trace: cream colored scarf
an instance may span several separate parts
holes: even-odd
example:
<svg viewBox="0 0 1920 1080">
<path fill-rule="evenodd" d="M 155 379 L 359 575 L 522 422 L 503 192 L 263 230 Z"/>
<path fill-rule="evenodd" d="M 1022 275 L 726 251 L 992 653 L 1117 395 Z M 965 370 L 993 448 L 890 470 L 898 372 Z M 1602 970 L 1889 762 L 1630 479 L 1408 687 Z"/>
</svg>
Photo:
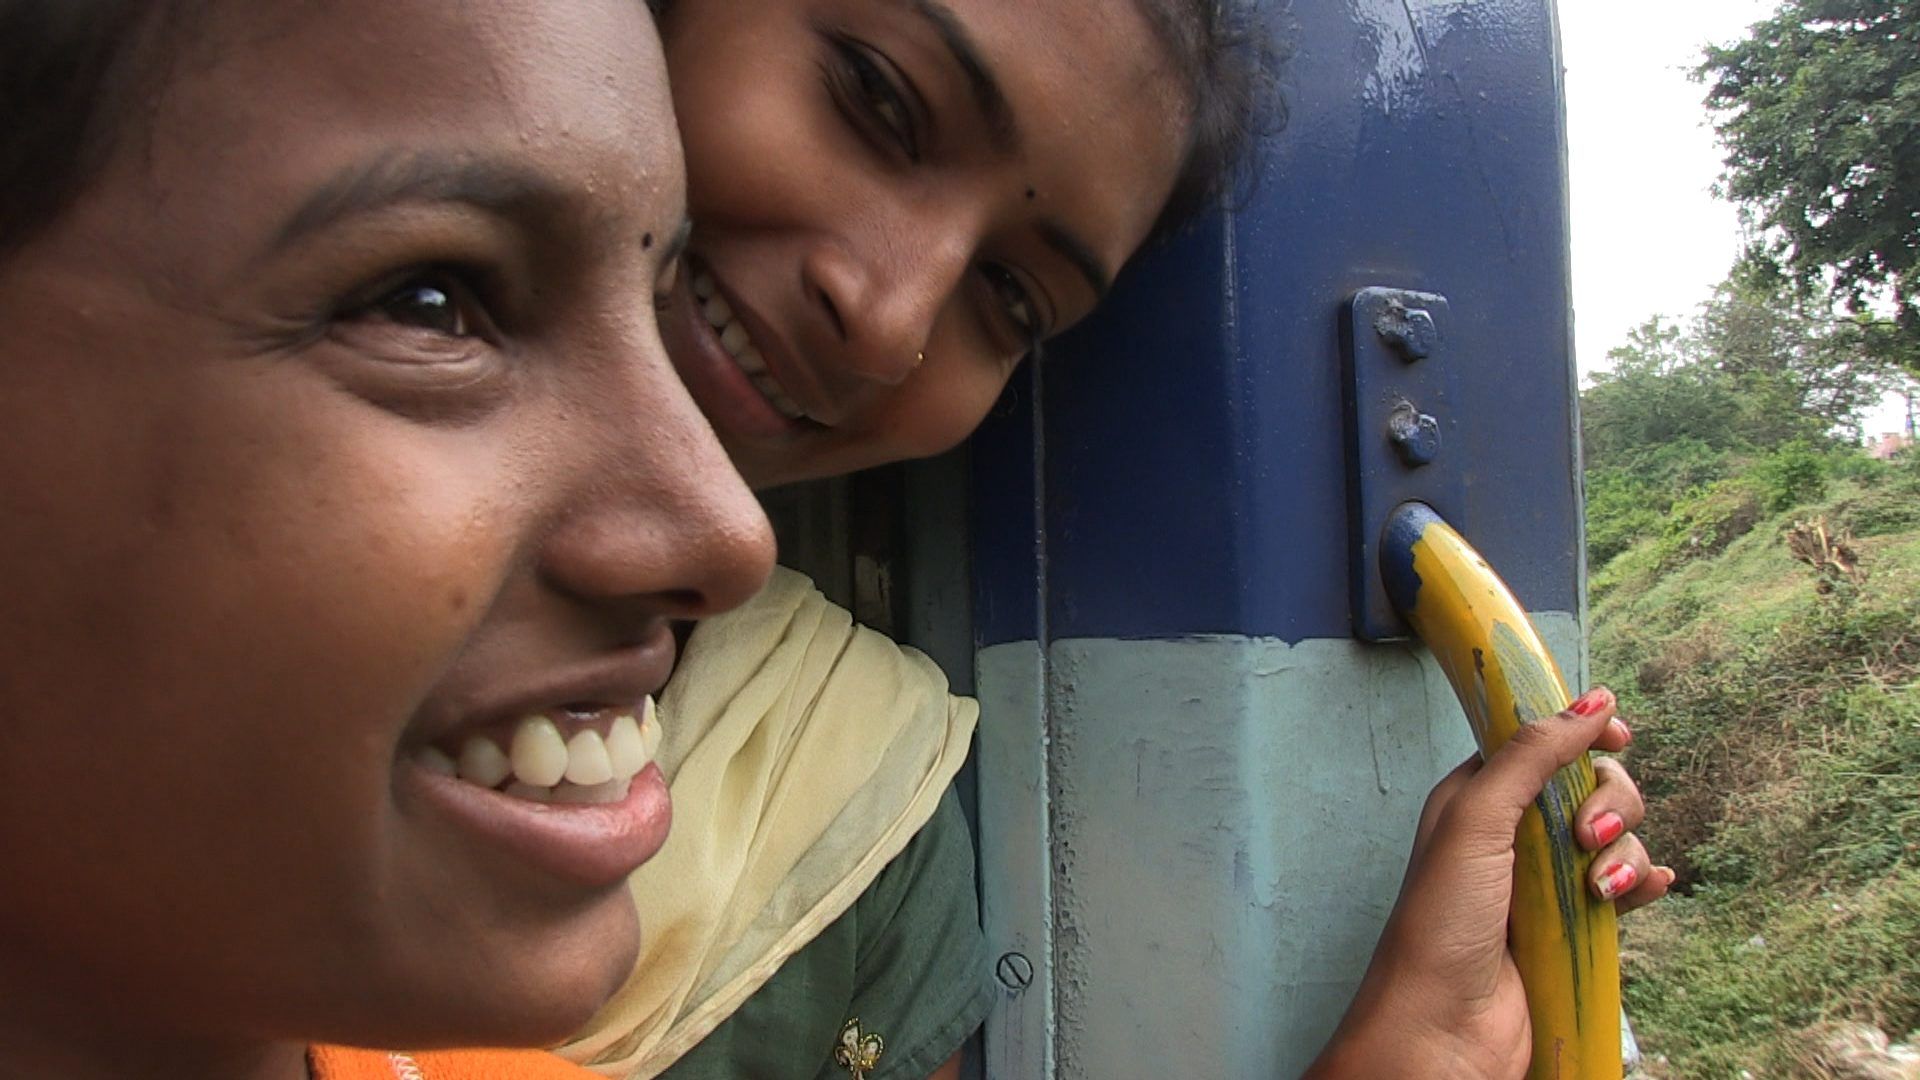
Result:
<svg viewBox="0 0 1920 1080">
<path fill-rule="evenodd" d="M 927 821 L 965 758 L 978 714 L 973 700 L 949 696 L 947 679 L 928 658 L 854 622 L 797 573 L 778 569 L 768 587 L 747 606 L 698 626 L 660 703 L 664 737 L 659 759 L 671 785 L 675 823 L 665 847 L 629 881 L 641 917 L 643 946 L 635 971 L 598 1017 L 559 1053 L 613 1078 L 653 1078 L 709 1034 L 795 953 L 844 912 Z"/>
</svg>

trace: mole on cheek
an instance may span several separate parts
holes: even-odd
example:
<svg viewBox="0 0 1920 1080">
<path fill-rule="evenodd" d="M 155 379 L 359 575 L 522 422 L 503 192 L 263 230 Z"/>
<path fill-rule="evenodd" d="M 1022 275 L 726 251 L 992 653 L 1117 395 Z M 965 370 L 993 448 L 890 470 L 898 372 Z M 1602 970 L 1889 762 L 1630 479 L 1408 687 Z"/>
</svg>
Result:
<svg viewBox="0 0 1920 1080">
<path fill-rule="evenodd" d="M 643 250 L 650 250 L 654 242 L 654 235 L 650 232 L 643 234 L 642 243 Z"/>
<path fill-rule="evenodd" d="M 1025 196 L 1028 201 L 1034 201 L 1037 197 L 1037 193 L 1035 189 L 1031 187 L 1028 187 L 1025 192 Z"/>
</svg>

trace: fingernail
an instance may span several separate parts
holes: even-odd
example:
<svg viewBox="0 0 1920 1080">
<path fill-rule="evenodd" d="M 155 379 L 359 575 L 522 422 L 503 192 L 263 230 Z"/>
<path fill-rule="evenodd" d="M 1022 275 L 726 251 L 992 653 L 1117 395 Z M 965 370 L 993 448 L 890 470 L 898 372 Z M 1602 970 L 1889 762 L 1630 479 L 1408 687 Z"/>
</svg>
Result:
<svg viewBox="0 0 1920 1080">
<path fill-rule="evenodd" d="M 1624 821 L 1617 813 L 1609 811 L 1598 816 L 1592 824 L 1597 846 L 1604 847 L 1618 837 L 1624 830 Z"/>
<path fill-rule="evenodd" d="M 1619 736 L 1624 743 L 1631 743 L 1633 736 L 1631 728 L 1623 721 L 1616 717 L 1611 720 L 1610 724 L 1618 729 Z"/>
<path fill-rule="evenodd" d="M 1585 716 L 1590 715 L 1603 707 L 1607 699 L 1607 692 L 1602 688 L 1595 688 L 1586 692 L 1570 706 L 1570 710 L 1576 715 Z"/>
<path fill-rule="evenodd" d="M 1608 868 L 1603 874 L 1600 884 L 1601 895 L 1607 899 L 1614 899 L 1632 889 L 1637 882 L 1637 873 L 1631 864 L 1617 863 Z"/>
</svg>

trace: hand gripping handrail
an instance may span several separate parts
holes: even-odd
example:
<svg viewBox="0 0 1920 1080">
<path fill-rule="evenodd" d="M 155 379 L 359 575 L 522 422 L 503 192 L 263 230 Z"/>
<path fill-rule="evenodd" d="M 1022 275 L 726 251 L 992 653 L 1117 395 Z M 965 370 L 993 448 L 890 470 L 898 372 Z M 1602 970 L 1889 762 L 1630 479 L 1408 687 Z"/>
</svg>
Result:
<svg viewBox="0 0 1920 1080">
<path fill-rule="evenodd" d="M 1585 883 L 1592 855 L 1579 849 L 1572 832 L 1574 814 L 1597 783 L 1589 755 L 1558 772 L 1523 818 L 1517 838 L 1515 902 L 1510 917 L 1510 943 L 1525 986 L 1532 1023 L 1533 1053 L 1528 1080 L 1619 1080 L 1623 1073 L 1618 942 L 1614 904 L 1593 898 Z M 1484 757 L 1492 755 L 1523 725 L 1567 707 L 1571 696 L 1554 660 L 1511 592 L 1476 550 L 1424 503 L 1407 501 L 1390 514 L 1381 540 L 1380 566 L 1391 602 L 1431 651 L 1458 695 Z"/>
</svg>

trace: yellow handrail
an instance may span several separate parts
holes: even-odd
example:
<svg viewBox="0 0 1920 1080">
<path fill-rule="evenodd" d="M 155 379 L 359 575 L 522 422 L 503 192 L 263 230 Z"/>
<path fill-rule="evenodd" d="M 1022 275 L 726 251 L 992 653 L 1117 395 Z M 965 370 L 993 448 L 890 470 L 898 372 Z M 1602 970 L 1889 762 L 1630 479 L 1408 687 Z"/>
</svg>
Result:
<svg viewBox="0 0 1920 1080">
<path fill-rule="evenodd" d="M 1592 855 L 1579 849 L 1572 832 L 1574 813 L 1596 785 L 1591 760 L 1585 758 L 1559 771 L 1523 819 L 1517 840 L 1516 889 L 1510 939 L 1526 990 L 1532 1022 L 1533 1054 L 1528 1080 L 1620 1080 L 1623 1071 L 1618 943 L 1614 904 L 1593 898 L 1585 882 Z M 1381 569 L 1394 605 L 1434 655 L 1462 703 L 1484 756 L 1493 754 L 1522 725 L 1565 709 L 1571 698 L 1557 665 L 1504 582 L 1466 541 L 1423 503 L 1405 503 L 1390 516 L 1381 547 Z"/>
</svg>

